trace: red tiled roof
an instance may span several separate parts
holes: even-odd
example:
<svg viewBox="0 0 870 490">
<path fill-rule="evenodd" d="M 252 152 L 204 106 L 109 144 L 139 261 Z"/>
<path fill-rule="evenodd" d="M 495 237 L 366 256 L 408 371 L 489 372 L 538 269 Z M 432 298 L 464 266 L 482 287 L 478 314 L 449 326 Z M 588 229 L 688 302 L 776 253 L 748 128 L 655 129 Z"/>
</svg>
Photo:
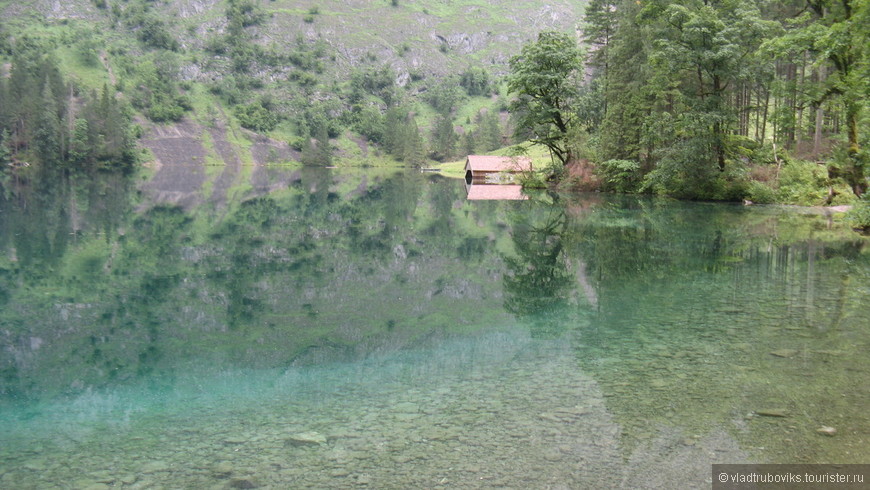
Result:
<svg viewBox="0 0 870 490">
<path fill-rule="evenodd" d="M 521 156 L 517 157 L 489 156 L 481 155 L 469 155 L 467 158 L 466 167 L 474 171 L 492 172 L 509 171 L 528 171 L 532 170 L 532 164 L 530 158 Z"/>
<path fill-rule="evenodd" d="M 522 193 L 522 186 L 518 185 L 493 185 L 480 184 L 468 186 L 467 200 L 524 200 L 529 198 Z"/>
</svg>

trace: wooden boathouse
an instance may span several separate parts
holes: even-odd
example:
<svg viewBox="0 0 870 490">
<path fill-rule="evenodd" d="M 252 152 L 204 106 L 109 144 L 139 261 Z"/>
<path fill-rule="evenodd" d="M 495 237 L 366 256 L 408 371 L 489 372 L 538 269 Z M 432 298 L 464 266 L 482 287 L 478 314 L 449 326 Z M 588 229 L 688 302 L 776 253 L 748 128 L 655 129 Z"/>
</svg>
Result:
<svg viewBox="0 0 870 490">
<path fill-rule="evenodd" d="M 465 180 L 467 185 L 478 184 L 516 184 L 514 177 L 519 173 L 532 171 L 532 163 L 530 158 L 521 156 L 517 157 L 511 157 L 476 155 L 468 155 L 465 166 Z"/>
</svg>

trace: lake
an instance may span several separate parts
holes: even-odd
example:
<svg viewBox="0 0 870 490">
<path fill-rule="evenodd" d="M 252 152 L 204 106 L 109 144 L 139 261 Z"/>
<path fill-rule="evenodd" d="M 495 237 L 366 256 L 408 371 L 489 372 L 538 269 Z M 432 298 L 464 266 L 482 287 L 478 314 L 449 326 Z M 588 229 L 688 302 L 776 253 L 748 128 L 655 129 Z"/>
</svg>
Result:
<svg viewBox="0 0 870 490">
<path fill-rule="evenodd" d="M 409 170 L 340 170 L 275 167 L 244 168 L 235 181 L 200 167 L 194 186 L 159 171 L 149 178 L 102 174 L 71 178 L 43 175 L 15 186 L 0 203 L 0 488 L 101 488 L 710 488 L 712 463 L 870 463 L 870 245 L 823 210 L 706 203 L 599 194 L 534 194 L 527 200 L 467 200 L 464 182 Z"/>
</svg>

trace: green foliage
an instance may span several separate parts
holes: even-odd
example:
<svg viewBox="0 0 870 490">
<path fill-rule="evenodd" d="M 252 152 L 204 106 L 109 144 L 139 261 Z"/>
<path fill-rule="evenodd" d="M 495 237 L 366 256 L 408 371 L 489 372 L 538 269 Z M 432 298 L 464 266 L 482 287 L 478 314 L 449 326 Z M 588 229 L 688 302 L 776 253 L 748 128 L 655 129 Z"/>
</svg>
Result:
<svg viewBox="0 0 870 490">
<path fill-rule="evenodd" d="M 451 117 L 447 115 L 441 114 L 436 119 L 432 132 L 432 158 L 439 161 L 444 161 L 453 157 L 455 153 L 455 149 L 457 141 L 457 136 L 454 130 L 453 123 Z"/>
<path fill-rule="evenodd" d="M 826 168 L 813 162 L 803 161 L 789 161 L 782 167 L 779 177 L 779 187 L 777 193 L 777 201 L 782 203 L 804 205 L 825 205 L 829 190 L 828 174 Z"/>
<path fill-rule="evenodd" d="M 350 96 L 352 101 L 357 102 L 361 101 L 367 95 L 378 97 L 387 105 L 391 105 L 395 97 L 395 88 L 396 72 L 388 65 L 385 64 L 379 67 L 373 67 L 369 66 L 356 69 L 352 72 L 350 80 L 351 95 Z"/>
<path fill-rule="evenodd" d="M 317 128 L 317 132 L 314 138 L 307 138 L 302 148 L 301 163 L 311 166 L 331 166 L 333 149 L 330 143 L 325 125 Z"/>
<path fill-rule="evenodd" d="M 485 96 L 492 92 L 493 88 L 489 74 L 483 67 L 469 67 L 459 76 L 459 84 L 466 92 L 468 96 Z"/>
<path fill-rule="evenodd" d="M 180 93 L 177 81 L 180 61 L 175 53 L 167 52 L 153 54 L 135 67 L 137 77 L 139 81 L 131 97 L 134 107 L 141 109 L 150 120 L 157 122 L 178 122 L 191 107 L 190 98 Z"/>
<path fill-rule="evenodd" d="M 83 94 L 74 97 L 78 90 L 66 82 L 61 75 L 55 58 L 45 52 L 45 45 L 17 46 L 9 80 L 0 82 L 0 131 L 4 135 L 3 142 L 10 160 L 28 154 L 24 159 L 39 163 L 45 169 L 65 168 L 82 169 L 108 165 L 126 167 L 135 162 L 135 147 L 131 132 L 131 121 L 124 105 L 104 90 L 102 96 Z"/>
<path fill-rule="evenodd" d="M 478 114 L 477 119 L 479 138 L 478 144 L 482 151 L 489 152 L 497 149 L 503 146 L 502 132 L 499 113 L 495 110 L 488 110 L 483 114 Z"/>
<path fill-rule="evenodd" d="M 82 65 L 89 67 L 95 67 L 100 66 L 100 62 L 98 52 L 101 46 L 93 36 L 88 36 L 78 40 L 76 48 L 76 53 Z"/>
<path fill-rule="evenodd" d="M 559 162 L 566 164 L 573 160 L 573 156 L 567 136 L 571 127 L 576 123 L 576 115 L 573 108 L 578 95 L 579 78 L 582 74 L 582 64 L 583 54 L 572 35 L 553 31 L 546 31 L 539 34 L 537 41 L 524 46 L 520 55 L 514 56 L 510 61 L 511 74 L 508 78 L 508 92 L 517 95 L 511 107 L 517 122 L 517 136 L 547 147 Z"/>
<path fill-rule="evenodd" d="M 854 228 L 861 231 L 866 234 L 870 232 L 870 201 L 865 196 L 865 198 L 856 203 L 849 211 L 846 216 L 847 222 Z"/>
<path fill-rule="evenodd" d="M 237 105 L 234 109 L 234 113 L 239 122 L 243 127 L 259 132 L 267 132 L 273 130 L 279 122 L 277 114 L 264 105 L 263 100 L 259 100 L 246 105 Z"/>
<path fill-rule="evenodd" d="M 7 198 L 11 191 L 9 187 L 9 183 L 12 177 L 12 152 L 7 143 L 9 136 L 8 131 L 4 130 L 0 135 L 0 198 Z"/>
<path fill-rule="evenodd" d="M 301 105 L 302 119 L 299 123 L 300 129 L 300 134 L 304 135 L 313 136 L 317 135 L 321 129 L 325 130 L 329 138 L 335 138 L 339 136 L 343 130 L 342 123 L 342 116 L 344 108 L 339 100 L 335 99 L 326 99 L 313 104 L 301 99 L 294 102 Z"/>
<path fill-rule="evenodd" d="M 754 203 L 761 204 L 772 204 L 777 202 L 777 191 L 765 183 L 757 181 L 751 181 L 747 184 L 746 193 L 746 199 Z"/>
<path fill-rule="evenodd" d="M 450 114 L 460 104 L 463 98 L 458 81 L 455 77 L 448 77 L 436 82 L 432 83 L 425 94 L 426 101 L 440 114 Z"/>
<path fill-rule="evenodd" d="M 384 118 L 380 111 L 377 107 L 369 105 L 361 108 L 357 108 L 353 115 L 352 129 L 365 137 L 370 141 L 374 143 L 383 143 L 385 134 Z"/>
<path fill-rule="evenodd" d="M 597 169 L 598 175 L 604 184 L 604 189 L 624 193 L 638 192 L 642 178 L 639 162 L 626 160 L 609 160 L 600 164 Z"/>
<path fill-rule="evenodd" d="M 546 177 L 543 173 L 535 172 L 528 173 L 525 173 L 519 177 L 519 183 L 526 189 L 546 189 L 548 185 Z"/>
<path fill-rule="evenodd" d="M 423 139 L 415 119 L 410 113 L 409 109 L 404 107 L 395 107 L 388 110 L 384 117 L 384 131 L 383 146 L 386 151 L 397 159 L 411 165 L 420 166 L 425 162 L 425 151 Z"/>
<path fill-rule="evenodd" d="M 288 61 L 293 65 L 299 69 L 316 73 L 323 73 L 325 68 L 323 60 L 327 55 L 328 51 L 328 46 L 322 39 L 310 44 L 306 42 L 302 36 L 297 38 L 293 51 L 286 55 Z"/>
<path fill-rule="evenodd" d="M 784 87 L 792 92 L 791 97 L 796 100 L 798 91 L 806 94 L 801 102 L 819 106 L 829 99 L 836 98 L 841 105 L 845 138 L 843 148 L 849 156 L 839 163 L 845 164 L 839 170 L 858 196 L 867 190 L 867 160 L 860 156 L 862 144 L 859 127 L 870 97 L 870 81 L 866 75 L 866 67 L 870 61 L 870 53 L 866 47 L 870 38 L 868 23 L 870 16 L 867 12 L 869 8 L 866 0 L 845 0 L 841 2 L 808 2 L 805 12 L 788 22 L 780 35 L 766 40 L 764 47 L 765 53 L 794 63 L 810 61 L 816 65 L 826 67 L 819 79 L 810 84 L 801 83 L 798 88 L 799 80 L 788 80 Z M 785 120 L 786 137 L 793 138 L 799 122 L 792 119 L 796 116 L 793 111 L 779 116 Z"/>
<path fill-rule="evenodd" d="M 178 42 L 169 31 L 165 22 L 155 13 L 151 11 L 150 6 L 146 3 L 130 5 L 124 12 L 126 19 L 125 23 L 127 27 L 135 32 L 138 39 L 146 46 L 150 48 L 167 50 L 172 51 L 178 51 L 180 47 Z"/>
</svg>

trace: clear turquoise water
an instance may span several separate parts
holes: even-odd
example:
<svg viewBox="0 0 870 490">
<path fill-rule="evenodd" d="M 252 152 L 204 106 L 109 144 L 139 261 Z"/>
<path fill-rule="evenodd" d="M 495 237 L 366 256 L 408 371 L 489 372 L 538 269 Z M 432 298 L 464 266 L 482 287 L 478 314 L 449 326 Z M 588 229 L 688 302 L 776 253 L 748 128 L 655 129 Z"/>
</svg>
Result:
<svg viewBox="0 0 870 490">
<path fill-rule="evenodd" d="M 596 196 L 540 196 L 526 202 L 466 202 L 462 183 L 414 173 L 341 173 L 309 169 L 285 175 L 289 185 L 234 203 L 205 200 L 182 209 L 155 203 L 165 198 L 108 182 L 57 186 L 52 199 L 25 193 L 2 204 L 0 300 L 0 488 L 493 488 L 709 488 L 711 463 L 870 463 L 870 323 L 870 251 L 865 240 L 818 211 Z M 837 429 L 833 436 L 817 432 L 822 426 Z"/>
</svg>

